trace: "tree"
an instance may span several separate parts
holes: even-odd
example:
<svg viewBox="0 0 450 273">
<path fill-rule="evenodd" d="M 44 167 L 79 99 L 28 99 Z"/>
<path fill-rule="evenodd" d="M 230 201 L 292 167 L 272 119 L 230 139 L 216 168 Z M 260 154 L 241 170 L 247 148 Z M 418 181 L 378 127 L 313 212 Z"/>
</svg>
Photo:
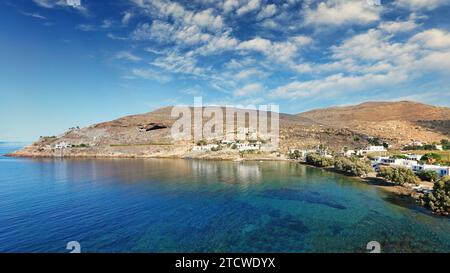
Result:
<svg viewBox="0 0 450 273">
<path fill-rule="evenodd" d="M 331 158 L 323 157 L 317 154 L 311 153 L 309 153 L 306 157 L 305 159 L 307 164 L 313 165 L 319 167 L 329 167 L 333 165 L 334 163 L 332 159 Z"/>
<path fill-rule="evenodd" d="M 297 160 L 301 158 L 302 157 L 300 152 L 298 150 L 294 150 L 294 152 L 290 153 L 289 156 L 290 159 L 294 159 Z"/>
<path fill-rule="evenodd" d="M 426 181 L 435 182 L 439 179 L 439 177 L 438 173 L 432 170 L 425 170 L 418 173 L 418 177 L 422 180 Z"/>
<path fill-rule="evenodd" d="M 441 142 L 440 142 L 444 150 L 449 150 L 450 148 L 450 141 L 447 139 L 442 139 Z"/>
<path fill-rule="evenodd" d="M 443 159 L 442 158 L 440 154 L 432 153 L 426 153 L 421 157 L 420 161 L 430 164 L 434 164 L 439 162 Z"/>
<path fill-rule="evenodd" d="M 421 205 L 430 208 L 434 212 L 438 214 L 446 215 L 450 215 L 450 176 L 445 176 L 438 181 L 434 183 L 433 190 L 432 192 L 426 194 L 420 198 Z"/>
<path fill-rule="evenodd" d="M 354 157 L 350 158 L 342 157 L 336 157 L 334 161 L 334 169 L 338 171 L 341 171 L 353 176 L 366 177 L 371 171 L 372 173 L 373 169 L 369 161 L 365 160 L 361 160 L 358 158 Z"/>
<path fill-rule="evenodd" d="M 400 167 L 400 168 L 385 167 L 381 167 L 378 176 L 382 177 L 388 181 L 394 183 L 398 185 L 404 185 L 405 183 L 414 184 L 419 184 L 419 182 L 413 171 L 409 169 Z"/>
<path fill-rule="evenodd" d="M 200 139 L 197 143 L 196 142 L 197 146 L 202 146 L 207 144 L 207 141 L 203 139 L 201 141 Z"/>
</svg>

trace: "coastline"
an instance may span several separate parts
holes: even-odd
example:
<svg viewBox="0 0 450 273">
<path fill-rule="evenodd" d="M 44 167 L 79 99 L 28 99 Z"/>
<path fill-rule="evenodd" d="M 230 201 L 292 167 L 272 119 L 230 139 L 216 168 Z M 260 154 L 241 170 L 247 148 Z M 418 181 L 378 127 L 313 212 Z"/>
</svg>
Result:
<svg viewBox="0 0 450 273">
<path fill-rule="evenodd" d="M 413 189 L 406 187 L 393 184 L 388 182 L 382 178 L 371 175 L 367 177 L 360 177 L 350 176 L 342 172 L 337 171 L 332 168 L 319 167 L 283 157 L 268 156 L 268 154 L 248 154 L 252 156 L 242 157 L 238 154 L 223 154 L 213 155 L 209 153 L 193 153 L 171 154 L 163 154 L 159 153 L 142 155 L 136 154 L 123 154 L 119 153 L 103 154 L 66 154 L 61 157 L 48 154 L 27 153 L 22 150 L 3 155 L 9 157 L 36 158 L 45 158 L 49 159 L 54 158 L 65 158 L 74 159 L 78 158 L 83 159 L 106 159 L 110 158 L 131 159 L 143 159 L 147 158 L 156 159 L 188 159 L 215 161 L 226 161 L 241 162 L 261 161 L 288 162 L 295 163 L 314 168 L 320 169 L 331 172 L 366 183 L 386 192 L 395 194 L 404 197 L 406 196 L 411 197 L 412 201 L 418 199 L 412 196 L 415 194 Z"/>
<path fill-rule="evenodd" d="M 371 186 L 387 194 L 391 197 L 399 201 L 420 206 L 417 202 L 422 194 L 418 193 L 411 187 L 397 185 L 375 175 L 375 173 L 371 173 L 366 177 L 351 176 L 343 172 L 338 171 L 331 167 L 318 167 L 300 161 L 274 155 L 270 154 L 248 154 L 243 156 L 238 153 L 237 154 L 221 153 L 217 154 L 205 153 L 159 153 L 142 155 L 132 154 L 120 154 L 116 153 L 106 154 L 67 154 L 62 157 L 46 154 L 27 154 L 23 149 L 3 156 L 41 159 L 118 159 L 176 159 L 193 160 L 216 161 L 245 162 L 288 162 L 302 165 L 334 173 L 350 179 L 353 179 Z"/>
<path fill-rule="evenodd" d="M 412 202 L 416 202 L 419 194 L 415 192 L 412 188 L 402 186 L 391 183 L 382 178 L 376 176 L 372 174 L 366 177 L 350 176 L 342 172 L 334 170 L 333 168 L 329 167 L 323 168 L 325 167 L 319 167 L 307 164 L 303 162 L 299 162 L 299 164 L 310 167 L 323 170 L 344 176 L 372 186 L 387 193 L 393 194 L 401 198 L 406 198 Z"/>
</svg>

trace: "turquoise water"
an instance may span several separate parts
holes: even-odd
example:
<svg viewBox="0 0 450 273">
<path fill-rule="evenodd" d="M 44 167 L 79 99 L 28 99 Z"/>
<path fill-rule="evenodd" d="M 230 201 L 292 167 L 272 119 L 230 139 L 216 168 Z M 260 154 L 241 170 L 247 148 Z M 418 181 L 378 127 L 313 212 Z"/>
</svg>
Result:
<svg viewBox="0 0 450 273">
<path fill-rule="evenodd" d="M 364 252 L 368 241 L 379 241 L 384 252 L 450 252 L 450 219 L 433 216 L 427 211 L 407 202 L 401 202 L 369 185 L 335 174 L 287 162 L 248 162 L 244 163 L 161 159 L 107 159 L 101 160 L 21 159 L 0 157 L 0 252 L 68 252 L 65 248 L 68 241 L 79 241 L 83 252 Z M 0 144 L 0 155 L 17 149 L 10 144 Z"/>
</svg>

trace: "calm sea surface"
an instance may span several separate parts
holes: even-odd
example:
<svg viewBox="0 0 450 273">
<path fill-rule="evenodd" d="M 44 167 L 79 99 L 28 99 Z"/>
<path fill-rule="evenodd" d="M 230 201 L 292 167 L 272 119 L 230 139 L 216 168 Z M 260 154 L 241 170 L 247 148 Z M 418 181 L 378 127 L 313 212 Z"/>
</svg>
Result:
<svg viewBox="0 0 450 273">
<path fill-rule="evenodd" d="M 450 252 L 450 219 L 432 216 L 429 212 L 409 203 L 399 201 L 369 185 L 335 174 L 295 164 L 283 162 L 249 162 L 245 163 L 158 159 L 108 159 L 103 160 L 19 159 L 0 156 L 0 252 L 68 252 L 65 245 L 70 241 L 79 241 L 83 252 L 365 252 L 367 243 L 374 240 L 380 242 L 384 252 Z M 17 144 L 0 144 L 0 155 L 20 148 Z"/>
</svg>

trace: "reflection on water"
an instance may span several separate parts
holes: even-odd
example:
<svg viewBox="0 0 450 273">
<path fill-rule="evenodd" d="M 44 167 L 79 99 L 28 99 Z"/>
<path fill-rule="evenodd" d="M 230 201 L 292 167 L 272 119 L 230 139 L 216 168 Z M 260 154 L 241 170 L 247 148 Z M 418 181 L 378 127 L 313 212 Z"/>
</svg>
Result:
<svg viewBox="0 0 450 273">
<path fill-rule="evenodd" d="M 386 195 L 367 185 L 339 175 L 295 164 L 283 162 L 229 162 L 159 159 L 72 159 L 15 159 L 0 157 L 0 252 L 65 252 L 66 242 L 74 240 L 81 242 L 83 251 L 92 252 L 364 252 L 367 242 L 375 240 L 380 242 L 384 252 L 450 252 L 450 223 L 448 219 L 435 217 L 415 207 L 407 207 L 385 201 Z"/>
</svg>

